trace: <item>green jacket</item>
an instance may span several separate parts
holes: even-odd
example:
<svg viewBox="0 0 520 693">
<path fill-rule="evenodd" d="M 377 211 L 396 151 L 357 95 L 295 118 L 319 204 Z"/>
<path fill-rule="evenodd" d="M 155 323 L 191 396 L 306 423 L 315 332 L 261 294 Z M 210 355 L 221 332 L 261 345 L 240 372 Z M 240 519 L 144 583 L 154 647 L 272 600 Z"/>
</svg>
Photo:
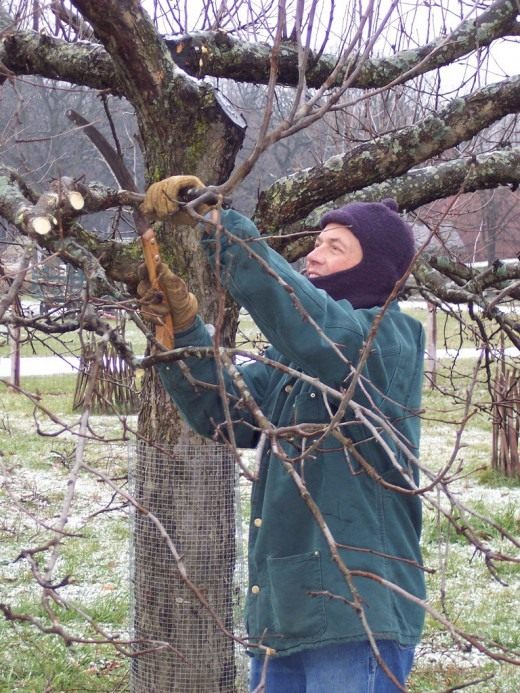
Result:
<svg viewBox="0 0 520 693">
<path fill-rule="evenodd" d="M 425 595 L 419 543 L 421 527 L 421 500 L 410 492 L 405 472 L 418 484 L 418 470 L 409 457 L 418 453 L 420 424 L 417 412 L 420 406 L 423 363 L 423 331 L 420 323 L 402 313 L 394 301 L 382 319 L 354 399 L 381 436 L 382 443 L 374 441 L 374 431 L 364 426 L 348 406 L 341 424 L 341 434 L 353 441 L 357 452 L 371 465 L 372 474 L 331 434 L 323 438 L 312 455 L 294 462 L 339 547 L 339 552 L 362 599 L 364 614 L 375 637 L 395 640 L 407 645 L 419 641 L 423 623 L 423 609 L 377 580 L 390 582 L 421 600 Z M 247 602 L 247 626 L 250 640 L 269 646 L 281 655 L 334 643 L 367 639 L 366 632 L 357 611 L 350 605 L 352 594 L 334 560 L 318 525 L 279 458 L 265 445 L 252 495 L 249 546 L 249 588 Z M 233 242 L 224 236 L 202 240 L 213 266 L 221 267 L 221 279 L 236 301 L 248 311 L 271 345 L 265 356 L 337 389 L 348 387 L 357 360 L 380 309 L 354 310 L 347 300 L 335 301 L 297 272 L 264 242 L 252 222 L 233 210 L 222 214 L 223 226 L 244 242 Z M 312 383 L 263 363 L 253 362 L 239 367 L 250 393 L 276 428 L 312 423 L 325 425 L 337 408 L 338 400 L 325 396 Z M 175 363 L 158 366 L 162 382 L 192 428 L 204 436 L 215 436 L 215 426 L 226 421 L 218 389 L 193 388 Z M 255 447 L 259 439 L 259 427 L 230 380 L 226 380 L 234 432 L 238 447 Z M 211 345 L 211 336 L 199 318 L 192 328 L 176 336 L 176 346 Z M 215 365 L 211 358 L 189 358 L 185 361 L 196 380 L 218 383 Z M 301 456 L 302 439 L 297 432 L 277 440 L 291 459 Z M 400 442 L 384 428 L 390 423 Z M 390 460 L 389 451 L 398 461 L 399 470 Z M 394 486 L 385 488 L 378 478 Z M 306 440 L 307 448 L 317 438 Z M 225 435 L 225 424 L 218 429 Z"/>
</svg>

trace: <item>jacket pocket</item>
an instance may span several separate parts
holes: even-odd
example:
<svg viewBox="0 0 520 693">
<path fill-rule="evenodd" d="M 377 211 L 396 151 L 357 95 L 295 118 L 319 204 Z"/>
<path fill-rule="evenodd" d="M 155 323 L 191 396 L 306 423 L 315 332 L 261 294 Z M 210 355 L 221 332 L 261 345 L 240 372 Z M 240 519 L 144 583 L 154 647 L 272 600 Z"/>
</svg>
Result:
<svg viewBox="0 0 520 693">
<path fill-rule="evenodd" d="M 294 423 L 326 423 L 330 422 L 332 415 L 326 406 L 321 393 L 312 391 L 299 394 L 296 396 L 293 407 L 294 409 Z"/>
<path fill-rule="evenodd" d="M 280 636 L 290 638 L 298 637 L 302 639 L 313 638 L 323 633 L 326 628 L 325 608 L 323 595 L 313 596 L 313 593 L 323 591 L 321 560 L 320 553 L 315 552 L 279 558 L 268 557 L 267 562 L 275 629 Z"/>
</svg>

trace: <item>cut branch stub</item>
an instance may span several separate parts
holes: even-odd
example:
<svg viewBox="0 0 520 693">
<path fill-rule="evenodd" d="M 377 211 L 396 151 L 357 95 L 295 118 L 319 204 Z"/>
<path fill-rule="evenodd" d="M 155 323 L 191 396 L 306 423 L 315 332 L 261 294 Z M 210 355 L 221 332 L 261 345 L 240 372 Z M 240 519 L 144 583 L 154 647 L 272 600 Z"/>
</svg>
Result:
<svg viewBox="0 0 520 693">
<path fill-rule="evenodd" d="M 81 193 L 77 191 L 70 191 L 67 196 L 68 202 L 73 210 L 78 211 L 83 209 L 85 202 L 83 197 Z"/>
<path fill-rule="evenodd" d="M 53 225 L 48 217 L 42 216 L 36 216 L 31 221 L 31 225 L 35 233 L 39 235 L 47 235 L 51 230 Z M 56 222 L 56 219 L 53 218 L 53 221 Z"/>
<path fill-rule="evenodd" d="M 53 180 L 50 185 L 50 191 L 56 195 L 57 195 L 57 205 L 65 211 L 69 210 L 80 211 L 84 206 L 85 202 L 82 194 L 77 189 L 75 180 L 69 177 L 64 176 L 60 178 Z"/>
<path fill-rule="evenodd" d="M 58 212 L 61 214 L 74 213 L 83 209 L 85 202 L 83 195 L 72 187 L 73 183 L 72 179 L 62 178 L 50 184 L 52 189 L 42 194 L 34 206 L 34 210 L 30 224 L 34 231 L 39 235 L 47 235 L 58 222 L 54 214 Z"/>
</svg>

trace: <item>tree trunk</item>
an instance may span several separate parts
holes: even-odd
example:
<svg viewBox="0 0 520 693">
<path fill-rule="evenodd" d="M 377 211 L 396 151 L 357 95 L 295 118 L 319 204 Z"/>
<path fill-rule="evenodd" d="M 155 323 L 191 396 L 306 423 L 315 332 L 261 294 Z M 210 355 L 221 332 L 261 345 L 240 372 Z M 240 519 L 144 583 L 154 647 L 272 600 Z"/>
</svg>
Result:
<svg viewBox="0 0 520 693">
<path fill-rule="evenodd" d="M 131 680 L 133 693 L 173 693 L 231 692 L 235 690 L 234 644 L 231 638 L 223 634 L 223 628 L 232 631 L 233 613 L 235 546 L 234 503 L 235 469 L 233 456 L 227 448 L 196 436 L 183 425 L 154 372 L 145 377 L 143 403 L 139 419 L 139 439 L 147 442 L 137 446 L 134 474 L 134 487 L 137 500 L 160 521 L 182 559 L 188 578 L 208 602 L 207 608 L 185 584 L 170 548 L 148 517 L 136 514 L 133 533 L 134 635 L 138 640 L 152 640 L 156 643 L 138 643 L 135 651 L 152 650 L 133 659 Z M 221 345 L 234 343 L 238 311 L 229 304 L 224 312 L 213 276 L 198 244 L 196 229 L 174 228 L 166 224 L 157 232 L 163 260 L 186 279 L 191 290 L 197 295 L 203 319 L 216 325 Z M 188 155 L 182 167 L 168 158 L 170 152 L 163 152 L 159 161 L 153 161 L 158 150 L 156 133 L 148 133 L 147 170 L 164 171 L 164 176 L 181 171 L 198 175 L 207 183 L 221 181 L 228 176 L 242 139 L 242 130 L 222 113 L 207 109 L 205 113 L 193 112 L 193 129 L 201 122 L 200 158 L 191 162 Z M 209 611 L 214 611 L 222 623 L 220 628 Z M 226 319 L 220 325 L 219 316 L 223 313 Z"/>
<path fill-rule="evenodd" d="M 232 631 L 233 613 L 233 583 L 235 558 L 234 491 L 234 460 L 228 448 L 196 437 L 182 426 L 154 373 L 146 389 L 147 396 L 141 411 L 139 429 L 148 431 L 148 443 L 138 443 L 133 462 L 133 491 L 138 502 L 160 521 L 181 557 L 188 576 L 227 628 Z M 133 527 L 132 567 L 134 600 L 133 609 L 134 636 L 140 641 L 135 650 L 149 652 L 134 658 L 132 665 L 132 690 L 136 693 L 164 693 L 178 691 L 183 693 L 230 692 L 235 690 L 234 642 L 225 636 L 207 609 L 182 579 L 174 555 L 155 525 L 146 514 L 135 513 Z"/>
<path fill-rule="evenodd" d="M 227 447 L 198 437 L 185 427 L 154 371 L 146 374 L 143 389 L 143 402 L 138 425 L 139 439 L 146 442 L 137 444 L 134 468 L 134 492 L 139 503 L 161 522 L 182 559 L 189 579 L 206 599 L 227 630 L 233 631 L 235 547 L 234 501 L 235 497 L 235 468 L 233 455 Z M 147 516 L 136 514 L 134 523 L 132 572 L 134 598 L 133 615 L 134 636 L 139 640 L 152 640 L 163 644 L 137 643 L 136 651 L 153 650 L 133 659 L 131 680 L 133 693 L 172 693 L 231 692 L 235 690 L 234 644 L 230 638 L 224 635 L 212 616 L 183 581 L 174 556 L 156 527 Z M 209 322 L 218 323 L 218 293 L 208 269 L 194 243 L 186 239 L 178 248 L 174 267 L 191 264 L 189 284 L 199 298 L 202 316 Z M 230 345 L 236 332 L 237 310 L 229 306 L 225 312 L 226 320 L 219 332 L 223 344 Z"/>
<path fill-rule="evenodd" d="M 20 327 L 12 326 L 8 328 L 10 355 L 10 376 L 9 383 L 15 387 L 20 387 Z"/>
</svg>

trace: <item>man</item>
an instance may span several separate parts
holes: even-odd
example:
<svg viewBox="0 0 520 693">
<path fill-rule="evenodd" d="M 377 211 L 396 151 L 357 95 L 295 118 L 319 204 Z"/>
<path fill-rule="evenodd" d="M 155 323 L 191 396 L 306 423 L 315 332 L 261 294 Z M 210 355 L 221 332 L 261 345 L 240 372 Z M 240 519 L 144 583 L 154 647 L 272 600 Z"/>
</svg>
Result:
<svg viewBox="0 0 520 693">
<path fill-rule="evenodd" d="M 415 256 L 412 229 L 400 218 L 394 200 L 377 203 L 353 203 L 324 214 L 314 250 L 306 257 L 306 276 L 300 275 L 262 240 L 254 224 L 234 210 L 213 213 L 201 239 L 211 264 L 234 299 L 246 309 L 270 343 L 264 358 L 239 368 L 243 382 L 224 376 L 228 409 L 223 406 L 216 363 L 210 358 L 189 357 L 184 361 L 189 373 L 173 362 L 157 366 L 163 383 L 191 427 L 203 436 L 228 439 L 230 426 L 238 447 L 255 447 L 264 431 L 260 465 L 252 493 L 249 545 L 249 587 L 247 605 L 247 625 L 252 655 L 250 690 L 254 690 L 265 675 L 267 693 L 387 693 L 403 689 L 423 625 L 424 584 L 420 553 L 421 507 L 414 490 L 418 483 L 419 410 L 423 367 L 423 332 L 421 324 L 401 312 L 396 301 L 387 302 Z M 162 266 L 161 278 L 166 300 L 161 309 L 173 312 L 177 346 L 212 346 L 211 336 L 198 314 L 196 300 L 181 280 Z M 149 187 L 143 211 L 161 219 L 176 210 L 180 190 L 195 183 L 190 177 L 173 177 Z M 139 294 L 146 299 L 149 282 L 139 286 Z"/>
</svg>

